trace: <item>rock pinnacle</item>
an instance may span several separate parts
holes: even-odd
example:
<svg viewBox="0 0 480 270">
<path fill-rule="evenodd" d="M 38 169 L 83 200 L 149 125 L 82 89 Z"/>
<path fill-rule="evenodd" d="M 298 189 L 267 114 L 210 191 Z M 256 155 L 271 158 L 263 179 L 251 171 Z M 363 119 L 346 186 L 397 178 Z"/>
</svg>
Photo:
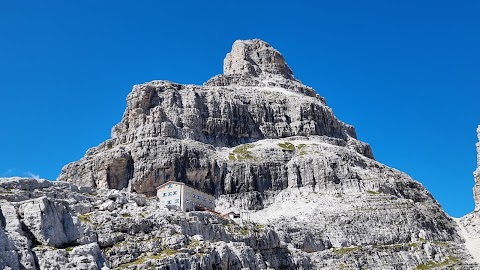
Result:
<svg viewBox="0 0 480 270">
<path fill-rule="evenodd" d="M 475 172 L 474 173 L 475 178 L 474 195 L 475 205 L 476 210 L 480 210 L 480 124 L 477 129 L 477 131 L 479 142 L 478 141 L 476 145 L 477 151 L 477 168 Z"/>
<path fill-rule="evenodd" d="M 279 52 L 267 43 L 259 39 L 254 39 L 250 40 L 238 40 L 234 42 L 231 52 L 227 54 L 224 60 L 224 75 L 248 75 L 257 77 L 269 74 L 279 75 L 287 79 L 294 79 L 293 73 L 292 71 L 285 61 L 281 53 Z"/>
</svg>

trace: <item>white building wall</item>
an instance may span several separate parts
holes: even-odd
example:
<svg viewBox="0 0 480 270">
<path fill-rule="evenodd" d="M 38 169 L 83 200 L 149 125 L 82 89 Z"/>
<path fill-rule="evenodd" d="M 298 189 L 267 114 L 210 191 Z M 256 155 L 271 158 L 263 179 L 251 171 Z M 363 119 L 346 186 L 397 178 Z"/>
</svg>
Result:
<svg viewBox="0 0 480 270">
<path fill-rule="evenodd" d="M 174 183 L 170 183 L 159 189 L 157 191 L 157 196 L 162 204 L 167 206 L 168 205 L 176 206 L 180 208 L 181 208 L 182 196 L 183 185 Z"/>
<path fill-rule="evenodd" d="M 183 205 L 182 210 L 184 211 L 188 211 L 195 210 L 195 206 L 198 206 L 210 209 L 214 209 L 215 207 L 215 197 L 206 193 L 200 191 L 187 186 L 184 186 L 183 197 Z"/>
</svg>

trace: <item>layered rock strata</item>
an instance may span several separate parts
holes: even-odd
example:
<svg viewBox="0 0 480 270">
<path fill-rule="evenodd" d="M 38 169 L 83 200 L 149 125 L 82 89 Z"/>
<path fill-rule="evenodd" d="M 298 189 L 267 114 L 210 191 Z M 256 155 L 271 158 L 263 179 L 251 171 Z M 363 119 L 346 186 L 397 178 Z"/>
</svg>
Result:
<svg viewBox="0 0 480 270">
<path fill-rule="evenodd" d="M 278 150 L 280 158 L 257 158 L 234 160 L 224 152 L 235 152 L 236 147 L 267 139 L 298 138 L 308 140 L 315 137 L 317 141 L 349 148 L 369 158 L 374 158 L 370 146 L 357 140 L 354 128 L 338 120 L 315 91 L 296 80 L 280 53 L 261 40 L 236 41 L 225 61 L 225 74 L 214 77 L 203 86 L 182 85 L 166 81 L 155 81 L 135 86 L 127 98 L 127 107 L 121 122 L 112 128 L 112 138 L 87 152 L 85 157 L 64 167 L 58 180 L 71 182 L 86 186 L 125 189 L 154 196 L 156 187 L 167 180 L 181 181 L 216 195 L 258 191 L 278 191 L 287 187 L 287 183 L 293 181 L 289 176 L 287 164 L 293 156 Z M 245 178 L 242 173 L 246 164 L 253 167 L 252 176 Z M 244 185 L 229 185 L 224 179 Z M 317 176 L 319 182 L 325 176 Z M 265 180 L 256 181 L 257 177 Z M 300 178 L 304 170 L 300 170 Z"/>
</svg>

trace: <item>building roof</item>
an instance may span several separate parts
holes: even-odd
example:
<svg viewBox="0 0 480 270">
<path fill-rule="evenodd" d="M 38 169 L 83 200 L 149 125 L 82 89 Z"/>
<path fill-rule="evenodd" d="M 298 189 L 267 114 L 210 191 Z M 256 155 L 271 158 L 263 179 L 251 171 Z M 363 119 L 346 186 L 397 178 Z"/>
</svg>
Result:
<svg viewBox="0 0 480 270">
<path fill-rule="evenodd" d="M 234 211 L 231 211 L 221 214 L 221 216 L 226 216 L 232 214 L 239 214 L 234 212 Z"/>
<path fill-rule="evenodd" d="M 186 185 L 185 183 L 175 181 L 171 180 L 168 181 L 162 184 L 157 187 L 157 190 L 164 187 L 165 186 L 169 184 L 173 184 Z"/>
</svg>

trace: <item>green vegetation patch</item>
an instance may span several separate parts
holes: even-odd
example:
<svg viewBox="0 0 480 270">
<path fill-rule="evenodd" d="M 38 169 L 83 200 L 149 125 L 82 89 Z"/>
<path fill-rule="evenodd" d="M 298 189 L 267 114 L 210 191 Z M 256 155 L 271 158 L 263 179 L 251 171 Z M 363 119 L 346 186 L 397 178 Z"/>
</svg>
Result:
<svg viewBox="0 0 480 270">
<path fill-rule="evenodd" d="M 440 262 L 436 262 L 429 260 L 427 263 L 418 265 L 415 269 L 420 270 L 430 269 L 440 267 L 446 266 L 454 264 L 460 264 L 461 262 L 460 260 L 455 257 L 451 256 L 448 257 L 448 258 Z"/>
<path fill-rule="evenodd" d="M 177 254 L 178 252 L 178 251 L 171 249 L 166 249 L 162 250 L 159 254 L 154 255 L 148 258 L 156 259 L 159 259 L 167 256 L 171 256 Z"/>
<path fill-rule="evenodd" d="M 250 144 L 245 144 L 237 147 L 231 152 L 229 154 L 229 160 L 243 160 L 254 159 L 254 157 L 250 150 L 250 149 L 254 147 L 254 145 Z"/>
<path fill-rule="evenodd" d="M 90 219 L 90 214 L 82 214 L 84 215 L 79 215 L 78 217 L 81 222 L 86 223 L 92 223 L 92 221 Z"/>
<path fill-rule="evenodd" d="M 361 246 L 358 246 L 354 247 L 348 247 L 338 248 L 334 248 L 333 252 L 340 255 L 344 255 L 352 252 L 356 252 L 361 250 L 362 248 Z"/>
<path fill-rule="evenodd" d="M 193 239 L 187 247 L 188 248 L 193 249 L 199 246 L 201 246 L 201 244 L 199 240 L 197 239 Z"/>
<path fill-rule="evenodd" d="M 367 193 L 371 195 L 377 195 L 382 194 L 380 192 L 369 190 L 367 190 Z"/>
<path fill-rule="evenodd" d="M 256 223 L 255 222 L 254 227 L 256 230 L 260 230 L 264 229 L 265 226 L 261 224 Z"/>
<path fill-rule="evenodd" d="M 246 228 L 240 228 L 238 232 L 243 235 L 248 235 L 250 234 L 250 230 Z"/>
<path fill-rule="evenodd" d="M 240 234 L 245 236 L 251 234 L 251 230 L 247 227 L 243 227 L 233 223 L 224 224 L 226 232 L 233 234 Z"/>
<path fill-rule="evenodd" d="M 277 145 L 282 148 L 282 149 L 291 151 L 295 151 L 295 145 L 291 143 L 287 142 L 282 142 L 284 143 L 278 143 Z"/>
<path fill-rule="evenodd" d="M 434 244 L 439 246 L 443 246 L 445 247 L 449 245 L 449 243 L 445 241 L 433 241 Z"/>
<path fill-rule="evenodd" d="M 115 247 L 116 247 L 116 248 L 124 246 L 128 244 L 128 242 L 126 241 L 119 241 L 121 242 L 117 242 L 112 246 Z"/>
<path fill-rule="evenodd" d="M 132 216 L 132 215 L 127 213 L 123 213 L 121 216 L 125 218 L 131 218 Z"/>
<path fill-rule="evenodd" d="M 118 266 L 118 269 L 124 269 L 134 265 L 137 265 L 142 264 L 149 260 L 161 259 L 168 256 L 174 255 L 178 253 L 178 251 L 171 249 L 167 249 L 163 250 L 159 253 L 151 256 L 141 257 L 137 258 L 135 261 L 127 263 L 122 264 Z"/>
<path fill-rule="evenodd" d="M 134 265 L 137 265 L 142 264 L 147 261 L 147 258 L 145 257 L 141 257 L 137 258 L 135 261 L 128 263 L 122 264 L 118 266 L 118 269 L 124 269 Z"/>
</svg>

